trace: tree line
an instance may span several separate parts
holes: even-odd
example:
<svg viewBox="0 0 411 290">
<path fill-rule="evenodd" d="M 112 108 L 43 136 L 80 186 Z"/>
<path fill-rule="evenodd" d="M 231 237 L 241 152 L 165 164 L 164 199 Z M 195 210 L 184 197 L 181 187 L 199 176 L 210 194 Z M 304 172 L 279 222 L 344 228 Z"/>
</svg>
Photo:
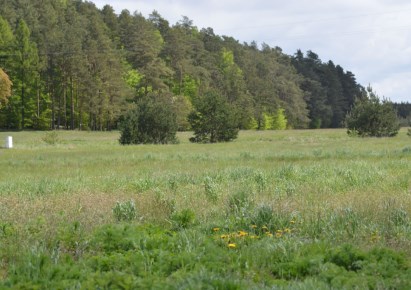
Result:
<svg viewBox="0 0 411 290">
<path fill-rule="evenodd" d="M 109 4 L 100 10 L 91 2 L 79 0 L 0 0 L 0 66 L 13 85 L 10 97 L 4 99 L 0 108 L 0 128 L 9 130 L 32 129 L 72 129 L 109 130 L 118 128 L 119 121 L 145 99 L 149 98 L 169 105 L 176 117 L 178 131 L 192 129 L 187 117 L 194 118 L 193 109 L 204 96 L 217 94 L 227 103 L 239 129 L 335 128 L 344 126 L 345 117 L 352 107 L 356 99 L 366 97 L 366 89 L 356 82 L 355 75 L 330 61 L 325 63 L 312 50 L 305 53 L 299 50 L 291 56 L 282 52 L 281 48 L 257 43 L 241 43 L 232 37 L 216 35 L 211 27 L 198 29 L 188 17 L 184 17 L 178 22 L 172 25 L 155 11 L 146 18 L 137 12 L 131 13 L 124 9 L 118 16 Z"/>
</svg>

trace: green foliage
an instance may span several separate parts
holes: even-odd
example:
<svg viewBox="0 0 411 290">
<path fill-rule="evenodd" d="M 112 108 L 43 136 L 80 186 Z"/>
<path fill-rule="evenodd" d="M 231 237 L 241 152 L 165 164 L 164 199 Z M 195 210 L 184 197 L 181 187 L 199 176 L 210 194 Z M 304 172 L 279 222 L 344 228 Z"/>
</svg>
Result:
<svg viewBox="0 0 411 290">
<path fill-rule="evenodd" d="M 137 102 L 137 106 L 134 110 L 130 110 L 124 117 L 120 125 L 121 136 L 119 142 L 124 145 L 129 144 L 145 144 L 150 143 L 159 144 L 176 143 L 176 137 L 177 125 L 176 116 L 171 107 L 170 100 L 165 99 L 163 95 L 151 94 L 142 98 Z"/>
<path fill-rule="evenodd" d="M 285 130 L 287 127 L 287 120 L 285 114 L 285 110 L 281 108 L 278 108 L 273 117 L 273 122 L 272 129 L 275 130 Z"/>
<path fill-rule="evenodd" d="M 258 129 L 258 123 L 257 121 L 253 116 L 250 120 L 249 124 L 248 125 L 245 129 L 251 130 L 255 130 Z"/>
<path fill-rule="evenodd" d="M 273 116 L 267 113 L 263 113 L 262 126 L 261 130 L 262 129 L 265 130 L 271 130 L 273 125 Z"/>
<path fill-rule="evenodd" d="M 193 210 L 189 209 L 183 209 L 183 210 L 176 212 L 171 216 L 171 220 L 174 226 L 174 228 L 179 229 L 185 229 L 193 225 L 195 221 L 195 213 Z"/>
<path fill-rule="evenodd" d="M 175 219 L 177 226 L 174 231 L 151 225 L 137 226 L 127 224 L 101 226 L 93 232 L 79 234 L 78 224 L 67 225 L 57 237 L 47 246 L 33 245 L 19 252 L 19 258 L 9 262 L 12 269 L 0 282 L 2 288 L 56 289 L 61 288 L 102 288 L 125 289 L 168 288 L 172 289 L 191 288 L 242 289 L 268 289 L 279 287 L 286 289 L 303 288 L 308 285 L 316 289 L 356 289 L 360 287 L 366 289 L 408 289 L 411 284 L 409 258 L 405 255 L 383 247 L 373 247 L 368 250 L 362 250 L 350 244 L 340 246 L 326 243 L 309 241 L 300 241 L 296 244 L 292 237 L 269 237 L 264 233 L 260 233 L 260 238 L 252 238 L 245 232 L 222 234 L 200 228 L 194 228 L 192 210 L 183 210 Z M 77 243 L 87 242 L 78 256 L 71 251 L 71 246 L 75 249 Z M 231 244 L 235 244 L 237 248 L 231 249 L 227 244 L 227 235 Z"/>
<path fill-rule="evenodd" d="M 240 129 L 262 129 L 340 127 L 347 111 L 352 107 L 355 97 L 360 96 L 363 88 L 357 84 L 354 75 L 331 62 L 323 63 L 316 54 L 310 51 L 305 55 L 299 50 L 294 58 L 284 54 L 279 47 L 272 48 L 267 45 L 243 44 L 231 37 L 216 35 L 212 28 L 198 30 L 188 18 L 173 26 L 156 12 L 146 18 L 139 13 L 131 13 L 125 10 L 118 16 L 109 4 L 100 9 L 86 2 L 70 1 L 33 0 L 13 4 L 9 1 L 0 5 L 0 65 L 13 83 L 13 90 L 7 106 L 2 105 L 0 112 L 0 128 L 5 129 L 24 129 L 47 130 L 52 129 L 109 130 L 118 129 L 119 120 L 131 103 L 151 93 L 171 93 L 175 99 L 174 110 L 177 116 L 179 130 L 191 130 L 186 118 L 193 102 L 207 91 L 214 90 L 228 101 Z M 270 115 L 264 127 L 264 111 Z M 278 107 L 285 110 L 281 113 L 277 112 Z"/>
<path fill-rule="evenodd" d="M 327 63 L 322 62 L 318 55 L 312 51 L 308 51 L 305 55 L 299 49 L 292 59 L 292 63 L 299 73 L 304 76 L 300 86 L 303 90 L 309 112 L 310 124 L 310 128 L 314 129 L 318 128 L 339 127 L 343 126 L 345 116 L 351 109 L 354 104 L 354 99 L 363 96 L 363 87 L 358 85 L 354 75 L 349 71 L 344 71 L 341 66 L 335 65 L 331 60 Z"/>
<path fill-rule="evenodd" d="M 373 93 L 371 88 L 368 88 L 369 97 L 357 101 L 353 108 L 346 118 L 346 125 L 348 129 L 348 134 L 355 134 L 364 137 L 370 136 L 373 137 L 392 137 L 398 134 L 400 128 L 397 116 L 390 101 L 385 100 L 381 100 Z"/>
<path fill-rule="evenodd" d="M 411 128 L 409 128 L 407 132 L 407 135 L 411 137 Z"/>
<path fill-rule="evenodd" d="M 226 142 L 236 139 L 238 134 L 238 124 L 236 118 L 235 112 L 233 112 L 225 98 L 214 92 L 207 92 L 204 96 L 200 97 L 193 103 L 196 110 L 191 113 L 188 118 L 191 126 L 194 131 L 194 137 L 190 139 L 191 142 L 206 143 Z"/>
<path fill-rule="evenodd" d="M 114 216 L 117 221 L 130 221 L 134 220 L 137 216 L 137 210 L 135 204 L 136 203 L 132 200 L 125 202 L 116 202 L 116 204 L 113 208 L 112 210 Z"/>
<path fill-rule="evenodd" d="M 199 86 L 197 81 L 189 75 L 185 75 L 183 79 L 182 80 L 181 84 L 174 84 L 174 86 L 172 90 L 175 95 L 182 95 L 189 98 L 190 101 L 194 100 L 197 96 L 198 94 L 198 90 Z"/>
<path fill-rule="evenodd" d="M 366 257 L 362 252 L 357 249 L 354 249 L 352 245 L 344 245 L 344 246 L 335 250 L 331 251 L 326 258 L 326 261 L 328 261 L 346 269 L 348 271 L 358 271 L 362 269 L 362 264 Z"/>
<path fill-rule="evenodd" d="M 287 119 L 285 115 L 285 110 L 281 108 L 276 109 L 274 113 L 270 113 L 264 112 L 263 111 L 261 121 L 259 127 L 257 122 L 254 118 L 253 121 L 252 125 L 255 129 L 266 130 L 285 130 L 287 127 Z"/>
<path fill-rule="evenodd" d="M 127 71 L 124 77 L 125 81 L 130 88 L 136 89 L 139 85 L 144 76 L 140 74 L 137 70 L 133 69 L 129 69 L 131 70 Z"/>
<path fill-rule="evenodd" d="M 188 120 L 188 115 L 192 112 L 193 108 L 192 104 L 189 98 L 185 96 L 184 96 L 177 95 L 172 97 L 172 106 L 173 110 L 176 115 L 176 120 L 179 132 L 180 131 L 187 131 L 191 129 Z"/>
</svg>

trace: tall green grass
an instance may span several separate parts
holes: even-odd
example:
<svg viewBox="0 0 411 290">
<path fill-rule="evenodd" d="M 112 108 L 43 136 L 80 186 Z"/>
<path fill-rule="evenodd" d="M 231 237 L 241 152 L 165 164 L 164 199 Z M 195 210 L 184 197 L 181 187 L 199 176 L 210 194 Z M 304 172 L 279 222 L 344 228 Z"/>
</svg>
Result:
<svg viewBox="0 0 411 290">
<path fill-rule="evenodd" d="M 276 132 L 242 131 L 235 142 L 218 144 L 192 144 L 188 142 L 191 133 L 179 133 L 180 144 L 125 146 L 118 145 L 119 132 L 58 132 L 51 137 L 57 142 L 47 142 L 50 136 L 43 132 L 0 132 L 0 141 L 12 134 L 15 147 L 11 149 L 0 149 L 0 275 L 9 287 L 31 282 L 20 277 L 38 277 L 38 287 L 53 287 L 65 279 L 69 288 L 77 288 L 74 282 L 76 276 L 85 288 L 111 281 L 149 288 L 154 285 L 173 285 L 190 288 L 199 283 L 217 288 L 278 287 L 326 288 L 347 285 L 350 276 L 356 272 L 338 259 L 340 252 L 350 257 L 359 251 L 360 263 L 372 264 L 379 254 L 388 259 L 395 259 L 397 251 L 405 262 L 398 263 L 401 283 L 393 284 L 394 275 L 388 274 L 380 281 L 371 281 L 371 271 L 354 278 L 368 287 L 400 287 L 408 285 L 404 279 L 411 257 L 411 140 L 403 129 L 396 138 L 349 138 L 343 130 L 296 130 Z M 126 228 L 132 231 L 142 227 L 146 240 L 164 239 L 172 246 L 152 245 L 139 259 L 147 259 L 144 265 L 133 265 L 134 254 L 130 252 L 137 244 L 141 251 L 141 240 L 125 239 L 124 252 L 113 255 L 100 244 L 105 239 L 101 234 L 108 227 L 114 227 L 110 235 L 120 235 L 124 229 L 113 224 L 128 223 Z M 79 273 L 72 273 L 72 278 L 59 274 L 65 267 L 80 269 L 91 275 L 87 279 Z M 160 259 L 177 266 L 167 269 L 157 269 Z M 100 264 L 121 263 L 101 274 Z M 142 279 L 131 267 L 143 267 L 146 279 Z M 188 253 L 186 258 L 174 255 L 175 247 Z M 44 284 L 51 276 L 55 274 L 55 284 Z M 335 272 L 344 268 L 346 273 L 340 277 Z M 27 266 L 44 267 L 45 273 Z M 222 254 L 220 261 L 209 251 Z M 203 254 L 204 260 L 190 261 Z M 231 263 L 226 273 L 220 268 Z M 97 253 L 96 261 L 88 256 Z M 381 254 L 376 249 L 387 249 Z"/>
</svg>

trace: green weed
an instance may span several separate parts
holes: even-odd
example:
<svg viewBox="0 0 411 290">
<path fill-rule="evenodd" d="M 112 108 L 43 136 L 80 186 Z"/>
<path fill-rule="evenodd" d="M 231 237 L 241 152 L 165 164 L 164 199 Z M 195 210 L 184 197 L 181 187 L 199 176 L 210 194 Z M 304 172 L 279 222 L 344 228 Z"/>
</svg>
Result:
<svg viewBox="0 0 411 290">
<path fill-rule="evenodd" d="M 117 221 L 131 221 L 137 218 L 137 212 L 135 204 L 136 203 L 132 200 L 129 201 L 123 202 L 116 202 L 116 204 L 113 208 L 112 210 L 114 216 Z"/>
</svg>

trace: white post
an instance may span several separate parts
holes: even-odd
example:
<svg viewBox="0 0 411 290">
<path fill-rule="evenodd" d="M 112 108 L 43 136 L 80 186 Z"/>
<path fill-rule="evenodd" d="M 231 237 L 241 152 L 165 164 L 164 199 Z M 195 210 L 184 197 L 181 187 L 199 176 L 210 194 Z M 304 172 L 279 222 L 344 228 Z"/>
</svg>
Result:
<svg viewBox="0 0 411 290">
<path fill-rule="evenodd" d="M 14 148 L 13 147 L 13 141 L 12 136 L 7 136 L 6 139 L 6 146 L 4 146 L 8 149 Z"/>
</svg>

